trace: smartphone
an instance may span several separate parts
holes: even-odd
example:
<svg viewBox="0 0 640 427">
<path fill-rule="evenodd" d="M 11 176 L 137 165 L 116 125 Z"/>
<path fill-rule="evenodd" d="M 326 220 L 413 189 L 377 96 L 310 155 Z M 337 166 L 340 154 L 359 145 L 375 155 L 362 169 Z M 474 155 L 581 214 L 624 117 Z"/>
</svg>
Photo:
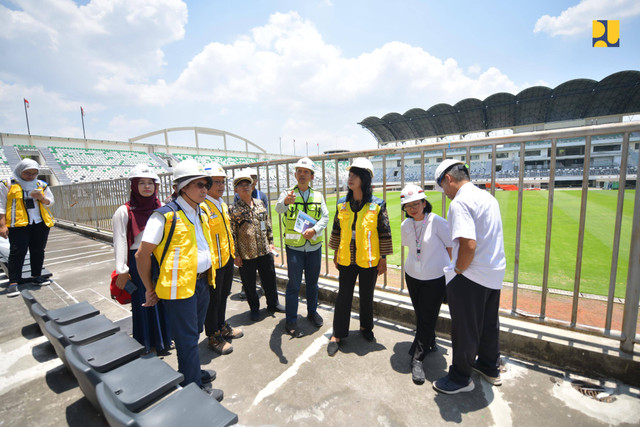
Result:
<svg viewBox="0 0 640 427">
<path fill-rule="evenodd" d="M 128 292 L 131 296 L 137 289 L 137 286 L 130 280 L 129 279 L 125 285 L 125 286 L 124 290 Z"/>
</svg>

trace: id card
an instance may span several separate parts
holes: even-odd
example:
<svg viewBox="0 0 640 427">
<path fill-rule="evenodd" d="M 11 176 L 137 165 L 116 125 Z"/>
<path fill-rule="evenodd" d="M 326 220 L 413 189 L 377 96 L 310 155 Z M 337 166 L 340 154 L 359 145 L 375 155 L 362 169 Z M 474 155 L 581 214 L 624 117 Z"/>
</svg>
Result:
<svg viewBox="0 0 640 427">
<path fill-rule="evenodd" d="M 265 221 L 260 221 L 260 228 L 262 232 L 266 231 L 266 226 Z"/>
</svg>

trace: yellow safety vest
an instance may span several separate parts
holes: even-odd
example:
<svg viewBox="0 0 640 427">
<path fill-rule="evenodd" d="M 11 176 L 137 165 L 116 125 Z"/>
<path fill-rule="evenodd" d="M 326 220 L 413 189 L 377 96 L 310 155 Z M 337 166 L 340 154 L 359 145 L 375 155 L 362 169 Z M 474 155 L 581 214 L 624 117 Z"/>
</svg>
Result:
<svg viewBox="0 0 640 427">
<path fill-rule="evenodd" d="M 294 230 L 299 211 L 304 212 L 318 222 L 322 215 L 321 209 L 322 199 L 322 193 L 314 191 L 310 186 L 309 189 L 310 191 L 306 203 L 298 191 L 295 202 L 287 206 L 287 210 L 282 218 L 283 228 L 285 232 L 285 245 L 292 247 L 300 247 L 304 246 L 307 240 L 298 232 Z M 314 245 L 318 244 L 322 242 L 322 235 L 317 233 L 309 242 Z M 297 186 L 292 189 L 295 191 Z"/>
<path fill-rule="evenodd" d="M 154 258 L 159 261 L 162 257 L 169 233 L 172 226 L 173 216 L 176 215 L 176 225 L 163 261 L 161 265 L 155 291 L 159 298 L 168 300 L 185 299 L 194 295 L 197 272 L 198 255 L 195 226 L 190 221 L 177 203 L 173 202 L 156 210 L 165 217 L 164 233 L 163 239 L 153 251 Z M 207 213 L 202 209 L 198 216 L 201 222 L 204 236 L 208 243 L 211 254 L 212 261 L 214 256 L 212 245 Z M 209 284 L 215 287 L 215 269 L 211 268 L 209 272 Z"/>
<path fill-rule="evenodd" d="M 223 202 L 221 203 L 222 211 L 220 211 L 214 203 L 206 198 L 205 203 L 208 209 L 209 219 L 209 224 L 214 252 L 214 260 L 213 264 L 216 269 L 224 267 L 235 252 L 235 248 L 234 241 L 231 234 L 230 221 L 228 210 L 228 206 Z"/>
<path fill-rule="evenodd" d="M 6 179 L 1 181 L 8 189 L 6 211 L 6 219 L 9 227 L 24 227 L 30 224 L 30 220 L 24 199 L 25 193 L 19 183 L 13 179 L 10 184 Z M 54 224 L 54 218 L 49 208 L 38 201 L 34 200 L 39 206 L 41 216 L 46 226 L 51 228 Z M 47 187 L 47 183 L 38 179 L 37 184 L 37 189 L 44 192 Z"/>
<path fill-rule="evenodd" d="M 384 201 L 373 196 L 371 202 L 365 204 L 359 212 L 355 228 L 356 263 L 359 267 L 366 268 L 374 267 L 378 265 L 380 258 L 380 248 L 377 228 L 378 222 L 378 214 Z M 338 215 L 340 226 L 340 242 L 338 250 L 338 264 L 344 266 L 349 266 L 351 261 L 350 247 L 350 243 L 353 237 L 352 224 L 353 226 L 355 215 L 345 197 L 338 201 Z"/>
</svg>

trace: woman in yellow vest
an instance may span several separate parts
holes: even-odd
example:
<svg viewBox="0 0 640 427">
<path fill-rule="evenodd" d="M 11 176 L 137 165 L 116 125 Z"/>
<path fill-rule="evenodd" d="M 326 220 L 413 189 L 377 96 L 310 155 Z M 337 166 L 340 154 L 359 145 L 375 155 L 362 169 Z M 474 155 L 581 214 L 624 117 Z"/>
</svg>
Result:
<svg viewBox="0 0 640 427">
<path fill-rule="evenodd" d="M 348 336 L 353 294 L 356 280 L 359 279 L 360 316 L 360 332 L 367 341 L 371 342 L 375 340 L 373 332 L 373 297 L 377 276 L 386 273 L 386 256 L 393 253 L 390 225 L 384 200 L 374 197 L 372 193 L 373 166 L 367 158 L 356 158 L 348 168 L 349 172 L 347 196 L 338 200 L 337 210 L 328 247 L 335 250 L 334 263 L 339 272 L 339 288 L 333 320 L 333 333 L 327 349 L 329 356 L 334 356 L 343 338 Z"/>
<path fill-rule="evenodd" d="M 49 280 L 41 275 L 44 259 L 44 255 L 50 229 L 54 224 L 54 219 L 49 209 L 54 202 L 54 198 L 46 182 L 37 179 L 39 172 L 39 164 L 31 159 L 22 159 L 14 170 L 14 177 L 10 180 L 2 180 L 0 184 L 0 236 L 10 239 L 10 251 L 8 263 L 9 275 L 9 286 L 7 292 L 8 297 L 19 296 L 18 284 L 30 282 L 41 286 L 50 284 Z M 27 250 L 30 254 L 31 279 L 22 279 L 22 271 Z"/>
</svg>

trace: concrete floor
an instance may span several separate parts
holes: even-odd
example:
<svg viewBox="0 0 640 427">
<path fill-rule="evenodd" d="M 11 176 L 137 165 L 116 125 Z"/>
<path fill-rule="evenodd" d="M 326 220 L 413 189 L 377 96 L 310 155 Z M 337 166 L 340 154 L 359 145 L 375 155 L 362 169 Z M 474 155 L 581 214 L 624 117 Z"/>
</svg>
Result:
<svg viewBox="0 0 640 427">
<path fill-rule="evenodd" d="M 210 351 L 203 336 L 200 346 L 201 363 L 204 367 L 216 370 L 218 378 L 212 385 L 225 391 L 224 406 L 238 414 L 241 425 L 309 425 L 394 426 L 443 425 L 451 422 L 477 426 L 507 426 L 574 425 L 587 426 L 640 424 L 640 390 L 615 381 L 579 377 L 556 369 L 504 357 L 503 387 L 493 387 L 477 376 L 473 377 L 476 388 L 472 392 L 451 396 L 437 394 L 429 383 L 445 374 L 451 357 L 450 341 L 438 339 L 439 351 L 428 356 L 424 363 L 428 383 L 420 386 L 411 383 L 408 352 L 414 331 L 402 325 L 378 321 L 374 330 L 377 339 L 375 343 L 366 342 L 358 332 L 357 314 L 353 315 L 350 335 L 334 358 L 327 356 L 326 347 L 331 331 L 332 307 L 322 305 L 319 311 L 325 320 L 325 326 L 317 330 L 306 320 L 304 303 L 299 306 L 299 325 L 308 335 L 295 340 L 284 334 L 283 314 L 269 315 L 262 309 L 260 322 L 250 322 L 247 303 L 238 299 L 241 284 L 234 282 L 227 314 L 231 324 L 244 328 L 245 336 L 235 341 L 233 353 L 222 357 Z M 7 298 L 2 289 L 0 298 L 0 426 L 97 426 L 107 424 L 83 396 L 72 374 L 65 369 L 31 318 L 21 298 Z M 113 269 L 113 250 L 109 244 L 56 228 L 52 230 L 47 251 L 46 266 L 54 275 L 55 283 L 44 288 L 29 287 L 46 308 L 55 308 L 86 299 L 109 318 L 130 329 L 129 307 L 117 304 L 108 297 L 109 274 Z M 612 403 L 601 402 L 580 393 L 570 383 L 575 380 L 584 380 L 603 387 L 614 399 Z M 177 363 L 174 351 L 163 359 L 175 368 Z"/>
</svg>

